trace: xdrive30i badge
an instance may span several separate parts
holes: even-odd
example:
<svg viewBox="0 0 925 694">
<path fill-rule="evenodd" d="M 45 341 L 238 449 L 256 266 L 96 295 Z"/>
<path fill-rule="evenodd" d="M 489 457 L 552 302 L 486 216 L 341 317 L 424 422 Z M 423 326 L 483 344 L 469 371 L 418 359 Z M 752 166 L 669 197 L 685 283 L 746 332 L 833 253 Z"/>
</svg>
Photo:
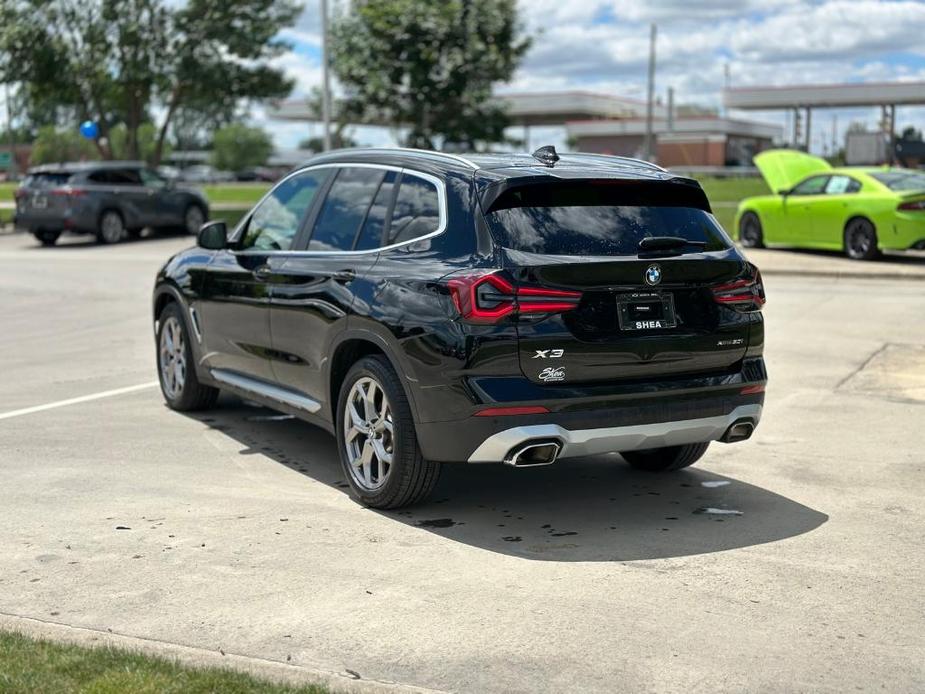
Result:
<svg viewBox="0 0 925 694">
<path fill-rule="evenodd" d="M 657 285 L 661 282 L 662 276 L 662 272 L 660 266 L 656 264 L 653 264 L 648 267 L 645 273 L 645 280 L 648 285 L 652 286 Z"/>
</svg>

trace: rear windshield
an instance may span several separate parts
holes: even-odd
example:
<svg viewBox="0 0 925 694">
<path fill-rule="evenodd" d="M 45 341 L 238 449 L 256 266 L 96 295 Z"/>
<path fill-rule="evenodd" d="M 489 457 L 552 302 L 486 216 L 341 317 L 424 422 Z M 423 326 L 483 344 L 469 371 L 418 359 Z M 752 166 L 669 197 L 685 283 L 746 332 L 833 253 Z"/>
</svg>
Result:
<svg viewBox="0 0 925 694">
<path fill-rule="evenodd" d="M 889 188 L 894 191 L 912 191 L 925 190 L 925 173 L 914 171 L 892 171 L 888 172 L 883 172 L 871 173 L 872 177 Z"/>
<path fill-rule="evenodd" d="M 501 245 L 512 250 L 551 255 L 588 256 L 636 256 L 639 252 L 638 244 L 644 238 L 656 236 L 679 237 L 705 245 L 688 247 L 687 252 L 716 251 L 728 249 L 732 243 L 712 214 L 695 207 L 661 204 L 657 195 L 629 196 L 623 191 L 612 191 L 583 188 L 557 188 L 536 186 L 545 190 L 517 191 L 500 199 L 486 216 L 490 228 Z"/>
<path fill-rule="evenodd" d="M 45 188 L 61 186 L 67 184 L 73 174 L 70 172 L 45 172 L 41 173 L 34 173 L 27 176 L 22 183 L 23 187 Z"/>
</svg>

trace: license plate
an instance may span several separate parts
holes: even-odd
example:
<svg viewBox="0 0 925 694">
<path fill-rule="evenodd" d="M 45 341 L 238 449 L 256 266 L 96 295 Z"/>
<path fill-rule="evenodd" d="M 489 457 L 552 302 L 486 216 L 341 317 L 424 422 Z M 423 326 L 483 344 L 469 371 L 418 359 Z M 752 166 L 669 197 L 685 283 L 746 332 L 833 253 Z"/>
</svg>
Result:
<svg viewBox="0 0 925 694">
<path fill-rule="evenodd" d="M 677 323 L 672 294 L 644 293 L 618 295 L 617 302 L 620 329 L 626 331 L 642 331 L 675 328 Z"/>
<path fill-rule="evenodd" d="M 47 198 L 43 195 L 35 195 L 32 199 L 32 204 L 33 208 L 38 209 L 43 209 L 47 207 Z"/>
</svg>

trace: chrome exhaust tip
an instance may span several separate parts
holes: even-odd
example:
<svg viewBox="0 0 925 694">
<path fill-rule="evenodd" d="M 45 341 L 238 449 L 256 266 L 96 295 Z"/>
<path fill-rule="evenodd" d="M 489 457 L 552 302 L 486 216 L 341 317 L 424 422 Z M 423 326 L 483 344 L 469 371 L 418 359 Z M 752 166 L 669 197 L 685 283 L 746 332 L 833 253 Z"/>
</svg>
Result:
<svg viewBox="0 0 925 694">
<path fill-rule="evenodd" d="M 746 440 L 750 438 L 755 429 L 755 425 L 753 421 L 749 419 L 735 421 L 727 430 L 720 440 L 726 443 L 732 443 Z"/>
<path fill-rule="evenodd" d="M 508 453 L 503 462 L 514 467 L 531 467 L 549 465 L 555 462 L 561 449 L 561 444 L 557 441 L 537 441 L 523 444 L 514 448 Z"/>
</svg>

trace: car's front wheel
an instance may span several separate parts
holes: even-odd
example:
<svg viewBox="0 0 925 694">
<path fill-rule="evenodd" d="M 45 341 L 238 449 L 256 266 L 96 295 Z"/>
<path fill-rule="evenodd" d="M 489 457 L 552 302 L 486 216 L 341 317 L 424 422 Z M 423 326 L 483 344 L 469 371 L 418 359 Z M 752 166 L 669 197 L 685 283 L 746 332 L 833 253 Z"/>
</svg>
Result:
<svg viewBox="0 0 925 694">
<path fill-rule="evenodd" d="M 184 214 L 184 227 L 186 232 L 192 235 L 197 235 L 206 220 L 206 215 L 202 207 L 195 204 L 188 206 Z"/>
<path fill-rule="evenodd" d="M 363 504 L 374 508 L 393 509 L 417 503 L 427 497 L 436 483 L 439 473 L 439 464 L 424 459 L 418 445 L 411 408 L 397 374 L 385 357 L 369 356 L 358 361 L 350 370 L 341 387 L 337 407 L 337 433 L 339 453 L 344 471 L 353 492 Z"/>
<path fill-rule="evenodd" d="M 872 223 L 866 219 L 858 218 L 850 221 L 844 231 L 844 246 L 846 254 L 849 258 L 863 260 L 871 260 L 877 258 L 880 253 L 876 231 Z"/>
<path fill-rule="evenodd" d="M 704 454 L 709 446 L 708 442 L 621 453 L 622 457 L 634 468 L 652 472 L 664 472 L 680 470 L 697 462 Z"/>
<path fill-rule="evenodd" d="M 157 350 L 157 363 L 160 385 L 164 398 L 171 409 L 182 411 L 190 411 L 210 408 L 215 402 L 219 394 L 218 389 L 200 383 L 196 373 L 187 329 L 177 303 L 170 303 L 161 313 L 158 321 Z"/>
<path fill-rule="evenodd" d="M 742 246 L 748 248 L 764 248 L 763 230 L 760 220 L 756 214 L 752 212 L 747 212 L 742 215 L 739 225 L 739 240 Z"/>
</svg>

